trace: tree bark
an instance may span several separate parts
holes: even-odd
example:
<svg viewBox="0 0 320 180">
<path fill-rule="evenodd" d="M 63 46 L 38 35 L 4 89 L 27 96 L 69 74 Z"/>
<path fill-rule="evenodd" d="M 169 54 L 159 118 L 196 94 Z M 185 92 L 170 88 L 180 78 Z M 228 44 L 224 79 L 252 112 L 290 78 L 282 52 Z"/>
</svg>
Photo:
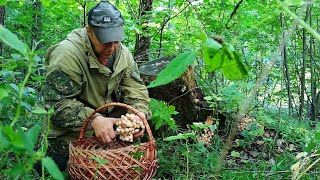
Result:
<svg viewBox="0 0 320 180">
<path fill-rule="evenodd" d="M 318 92 L 316 99 L 316 108 L 315 112 L 317 113 L 315 113 L 317 118 L 319 118 L 320 108 L 320 92 Z"/>
<path fill-rule="evenodd" d="M 147 26 L 142 28 L 142 34 L 140 34 L 136 33 L 136 41 L 134 54 L 134 58 L 139 64 L 144 62 L 148 62 L 149 60 L 149 56 L 150 38 L 151 40 L 150 36 L 145 35 L 148 34 L 148 28 Z M 139 23 L 140 27 L 142 24 L 148 24 L 148 18 L 149 20 L 148 13 L 150 13 L 152 10 L 153 0 L 140 0 L 139 11 Z"/>
<path fill-rule="evenodd" d="M 314 40 L 312 35 L 310 35 L 310 53 L 309 51 L 310 65 L 311 82 L 311 119 L 312 121 L 316 121 L 317 116 L 316 109 L 317 104 L 316 101 L 317 96 L 316 91 L 316 82 L 314 76 L 315 76 L 315 72 L 313 67 L 314 65 L 313 50 L 314 44 Z M 311 14 L 312 8 L 312 4 L 310 7 L 310 12 L 309 10 L 310 16 L 310 23 L 309 21 L 311 28 L 312 26 L 312 18 Z"/>
<path fill-rule="evenodd" d="M 6 11 L 5 6 L 0 6 L 0 23 L 3 27 L 5 25 L 5 21 Z M 2 42 L 0 42 L 0 56 L 2 56 L 2 49 L 3 47 Z M 1 65 L 1 61 L 0 59 L 0 63 Z"/>
<path fill-rule="evenodd" d="M 192 124 L 192 122 L 201 122 L 205 121 L 208 116 L 213 114 L 212 109 L 208 107 L 204 99 L 204 95 L 198 86 L 194 78 L 194 68 L 192 64 L 181 77 L 173 81 L 168 84 L 148 89 L 150 97 L 155 99 L 164 101 L 171 105 L 174 105 L 176 109 L 179 113 L 176 115 L 172 115 L 178 125 L 185 128 L 187 124 Z M 160 59 L 148 62 L 140 67 L 141 76 L 145 84 L 148 85 L 151 81 L 155 80 L 157 73 L 166 67 L 166 64 L 173 58 L 160 58 Z"/>
<path fill-rule="evenodd" d="M 39 42 L 41 34 L 42 34 L 41 29 L 42 23 L 41 16 L 42 4 L 39 0 L 35 0 L 32 5 L 33 11 L 33 16 L 34 24 L 32 28 L 32 39 L 31 46 L 32 46 L 38 42 Z M 36 48 L 37 49 L 41 49 L 42 47 L 42 43 L 39 43 Z"/>
<path fill-rule="evenodd" d="M 300 88 L 300 98 L 299 115 L 302 119 L 304 115 L 304 110 L 305 100 L 304 95 L 305 97 L 305 82 L 306 64 L 306 53 L 307 55 L 306 48 L 306 31 L 307 30 L 303 29 L 303 39 L 302 37 L 303 45 L 302 63 L 300 78 L 300 83 L 301 81 Z M 305 22 L 308 18 L 310 6 L 308 4 L 307 6 L 305 20 Z"/>
<path fill-rule="evenodd" d="M 283 63 L 284 69 L 283 69 L 286 81 L 286 85 L 288 100 L 288 104 L 289 116 L 293 115 L 292 114 L 292 98 L 291 85 L 289 69 L 288 65 L 287 50 L 286 45 L 284 45 L 282 53 L 283 57 Z M 281 25 L 283 29 L 282 32 L 282 38 L 286 38 L 283 36 L 285 35 L 284 30 L 284 15 L 282 12 L 280 16 L 281 20 Z"/>
</svg>

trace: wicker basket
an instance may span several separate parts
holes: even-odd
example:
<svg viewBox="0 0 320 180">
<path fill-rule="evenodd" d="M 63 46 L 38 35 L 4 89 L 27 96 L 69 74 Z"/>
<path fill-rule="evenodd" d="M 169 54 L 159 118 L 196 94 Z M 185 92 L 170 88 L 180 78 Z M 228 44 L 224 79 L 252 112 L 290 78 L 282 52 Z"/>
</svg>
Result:
<svg viewBox="0 0 320 180">
<path fill-rule="evenodd" d="M 69 146 L 69 153 L 68 170 L 72 179 L 86 180 L 101 179 L 118 180 L 141 179 L 150 179 L 154 176 L 157 167 L 156 150 L 156 145 L 150 128 L 146 120 L 138 115 L 138 111 L 132 107 L 128 105 L 120 103 L 110 103 L 99 108 L 88 117 L 84 123 L 80 132 L 79 139 L 71 142 Z M 128 109 L 133 113 L 137 115 L 142 119 L 145 126 L 148 137 L 148 141 L 137 145 L 132 144 L 118 140 L 115 141 L 106 145 L 101 144 L 94 138 L 85 138 L 83 137 L 85 130 L 93 115 L 102 110 L 114 106 L 116 106 Z M 108 160 L 103 162 L 99 160 Z"/>
</svg>

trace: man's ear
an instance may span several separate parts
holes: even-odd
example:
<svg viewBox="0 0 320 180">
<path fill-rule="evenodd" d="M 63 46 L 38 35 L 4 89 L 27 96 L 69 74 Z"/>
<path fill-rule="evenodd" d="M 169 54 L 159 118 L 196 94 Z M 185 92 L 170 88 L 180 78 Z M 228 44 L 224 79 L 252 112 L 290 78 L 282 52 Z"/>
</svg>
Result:
<svg viewBox="0 0 320 180">
<path fill-rule="evenodd" d="M 91 31 L 89 26 L 86 26 L 86 30 L 89 35 L 91 32 Z"/>
<path fill-rule="evenodd" d="M 86 26 L 86 30 L 88 35 L 91 40 L 92 37 L 92 29 L 88 26 Z"/>
</svg>

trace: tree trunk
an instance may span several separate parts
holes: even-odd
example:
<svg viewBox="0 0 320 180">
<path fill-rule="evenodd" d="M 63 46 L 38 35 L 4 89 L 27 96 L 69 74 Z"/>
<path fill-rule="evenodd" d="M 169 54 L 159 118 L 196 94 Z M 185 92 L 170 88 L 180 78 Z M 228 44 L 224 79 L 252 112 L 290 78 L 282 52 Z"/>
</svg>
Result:
<svg viewBox="0 0 320 180">
<path fill-rule="evenodd" d="M 136 34 L 136 41 L 134 54 L 134 58 L 139 64 L 150 61 L 149 60 L 149 56 L 150 38 L 151 40 L 150 36 L 147 36 L 148 32 L 148 28 L 147 26 L 142 28 L 142 34 Z M 149 15 L 147 14 L 151 11 L 152 11 L 153 0 L 140 0 L 139 11 L 139 23 L 140 27 L 142 24 L 148 24 Z"/>
<path fill-rule="evenodd" d="M 320 92 L 318 92 L 316 99 L 316 108 L 315 112 L 317 113 L 315 113 L 317 118 L 319 118 L 320 108 Z"/>
<path fill-rule="evenodd" d="M 295 92 L 295 94 L 299 95 L 300 93 L 300 72 L 299 70 L 301 66 L 300 63 L 299 57 L 297 52 L 299 52 L 298 45 L 300 38 L 299 40 L 298 33 L 299 33 L 298 29 L 296 29 L 295 34 L 294 47 L 293 52 L 294 50 L 293 72 L 293 76 L 294 82 L 297 82 L 294 87 L 293 90 L 297 90 Z M 300 98 L 298 95 L 299 100 L 296 101 L 294 97 L 292 97 L 293 101 L 295 105 L 294 108 L 296 116 L 297 115 L 299 115 L 299 109 L 300 107 L 299 102 Z"/>
<path fill-rule="evenodd" d="M 87 20 L 86 13 L 86 8 L 87 2 L 88 1 L 84 0 L 82 4 L 80 3 L 83 9 L 83 13 L 82 17 L 83 17 L 82 23 L 82 27 L 85 27 L 86 25 L 86 18 Z"/>
<path fill-rule="evenodd" d="M 204 95 L 200 89 L 197 85 L 195 79 L 194 71 L 194 67 L 190 66 L 183 75 L 179 78 L 173 81 L 168 84 L 148 89 L 150 97 L 155 99 L 164 101 L 171 105 L 174 105 L 176 109 L 179 113 L 176 115 L 172 115 L 178 125 L 184 127 L 188 124 L 192 124 L 192 122 L 201 122 L 205 121 L 208 116 L 212 115 L 212 111 L 207 105 L 204 99 Z M 172 58 L 160 58 L 160 59 L 148 62 L 140 67 L 141 76 L 146 85 L 147 85 L 156 78 L 156 76 L 161 70 L 165 68 L 168 62 L 172 60 Z"/>
<path fill-rule="evenodd" d="M 302 63 L 300 79 L 301 83 L 300 86 L 300 98 L 299 115 L 302 119 L 304 115 L 304 105 L 305 97 L 304 99 L 305 93 L 305 82 L 306 64 L 306 31 L 307 30 L 303 29 L 303 46 Z M 305 21 L 308 19 L 309 11 L 309 5 L 307 5 Z"/>
<path fill-rule="evenodd" d="M 318 118 L 320 118 L 319 116 L 320 110 L 320 94 L 319 90 L 316 89 L 316 92 L 318 92 L 316 97 L 315 110 L 315 116 Z M 315 82 L 319 82 L 319 73 L 318 73 L 320 71 L 319 67 L 317 62 L 313 62 L 315 63 L 315 68 L 317 68 L 317 70 L 314 70 L 314 73 L 318 72 L 317 73 L 317 74 L 314 75 L 316 75 Z M 316 23 L 317 31 L 319 31 L 319 16 L 316 16 Z M 316 48 L 314 48 L 314 54 L 316 54 Z M 320 50 L 319 45 L 318 47 L 319 51 L 318 52 L 319 54 Z M 317 83 L 315 83 L 315 87 L 317 88 Z"/>
<path fill-rule="evenodd" d="M 5 22 L 5 17 L 6 13 L 5 6 L 0 6 L 0 23 L 3 27 Z M 2 47 L 2 42 L 0 42 L 0 56 L 2 56 L 2 51 L 3 45 Z M 0 64 L 2 64 L 1 60 L 0 59 Z"/>
<path fill-rule="evenodd" d="M 39 42 L 42 31 L 41 33 L 41 24 L 42 26 L 41 18 L 41 14 L 42 4 L 39 0 L 35 0 L 32 5 L 33 11 L 33 16 L 34 24 L 32 28 L 32 39 L 31 46 L 32 46 L 38 42 Z M 42 47 L 42 43 L 39 43 L 36 48 L 37 49 L 43 48 Z"/>
<path fill-rule="evenodd" d="M 312 121 L 316 121 L 317 116 L 316 109 L 316 95 L 317 97 L 316 90 L 316 83 L 314 79 L 315 74 L 313 66 L 314 66 L 313 51 L 314 44 L 314 40 L 312 35 L 310 35 L 310 53 L 309 51 L 310 65 L 311 82 L 311 119 Z M 311 28 L 312 26 L 312 18 L 311 14 L 312 8 L 312 4 L 310 7 L 310 12 L 309 10 L 310 16 L 310 23 L 309 21 Z"/>
<path fill-rule="evenodd" d="M 291 85 L 289 69 L 288 65 L 288 61 L 287 54 L 286 45 L 284 45 L 282 54 L 283 56 L 283 67 L 284 65 L 283 71 L 286 81 L 286 85 L 288 100 L 288 106 L 289 116 L 293 115 L 292 114 L 292 98 Z M 281 20 L 281 25 L 283 29 L 282 32 L 282 37 L 283 39 L 285 34 L 284 31 L 284 15 L 282 12 L 280 16 Z"/>
</svg>

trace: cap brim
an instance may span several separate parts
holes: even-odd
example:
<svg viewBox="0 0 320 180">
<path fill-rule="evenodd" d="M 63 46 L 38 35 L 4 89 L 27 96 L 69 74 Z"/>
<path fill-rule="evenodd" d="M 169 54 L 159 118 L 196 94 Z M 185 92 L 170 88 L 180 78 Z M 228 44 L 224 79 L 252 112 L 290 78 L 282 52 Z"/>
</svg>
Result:
<svg viewBox="0 0 320 180">
<path fill-rule="evenodd" d="M 93 29 L 97 38 L 101 44 L 103 44 L 111 42 L 123 41 L 124 39 L 124 27 L 122 26 L 118 26 L 116 27 L 108 28 L 98 27 L 94 27 Z"/>
</svg>

